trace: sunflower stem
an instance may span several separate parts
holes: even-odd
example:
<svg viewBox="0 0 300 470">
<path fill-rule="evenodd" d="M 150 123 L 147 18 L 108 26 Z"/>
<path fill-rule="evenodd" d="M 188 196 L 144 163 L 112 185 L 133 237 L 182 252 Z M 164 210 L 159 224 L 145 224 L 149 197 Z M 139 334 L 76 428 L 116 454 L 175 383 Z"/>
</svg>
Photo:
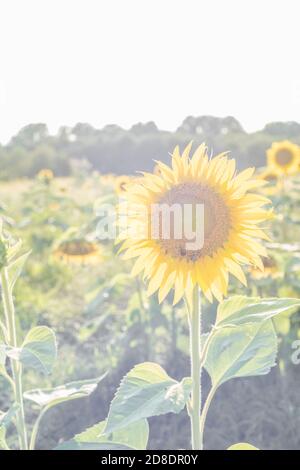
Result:
<svg viewBox="0 0 300 470">
<path fill-rule="evenodd" d="M 16 424 L 19 436 L 20 450 L 27 450 L 28 448 L 27 434 L 25 420 L 22 384 L 22 367 L 19 361 L 11 358 L 12 373 L 14 385 L 14 398 L 18 406 L 18 410 L 16 416 Z M 3 305 L 6 321 L 6 327 L 8 335 L 9 345 L 15 348 L 17 347 L 17 340 L 16 327 L 15 312 L 11 288 L 9 284 L 9 280 L 7 267 L 3 267 L 0 274 L 1 280 Z"/>
<path fill-rule="evenodd" d="M 193 293 L 193 301 L 189 316 L 190 338 L 191 373 L 192 381 L 191 403 L 190 410 L 192 445 L 192 450 L 203 450 L 203 440 L 200 427 L 201 409 L 201 375 L 202 370 L 201 361 L 201 312 L 200 293 L 198 287 L 195 287 Z"/>
</svg>

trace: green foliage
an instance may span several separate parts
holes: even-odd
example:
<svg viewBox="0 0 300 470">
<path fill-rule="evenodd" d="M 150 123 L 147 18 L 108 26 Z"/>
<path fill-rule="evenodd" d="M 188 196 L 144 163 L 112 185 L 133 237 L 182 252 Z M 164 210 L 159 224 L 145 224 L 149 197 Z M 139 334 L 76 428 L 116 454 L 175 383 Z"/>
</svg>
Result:
<svg viewBox="0 0 300 470">
<path fill-rule="evenodd" d="M 62 263 L 52 256 L 59 243 L 75 234 L 94 240 L 97 219 L 93 213 L 93 205 L 116 201 L 112 183 L 106 187 L 99 175 L 85 179 L 78 170 L 78 178 L 61 179 L 55 178 L 48 186 L 37 180 L 24 183 L 24 187 L 15 189 L 13 181 L 10 190 L 2 189 L 2 194 L 15 220 L 9 222 L 16 236 L 22 237 L 24 245 L 9 238 L 5 262 L 16 308 L 17 338 L 21 340 L 18 348 L 8 344 L 4 311 L 0 309 L 0 408 L 7 409 L 11 382 L 11 360 L 22 363 L 28 429 L 37 432 L 40 420 L 49 409 L 64 402 L 90 396 L 100 379 L 76 380 L 83 377 L 93 377 L 104 370 L 112 370 L 109 380 L 102 384 L 96 407 L 107 407 L 124 372 L 131 370 L 123 379 L 110 408 L 108 418 L 57 447 L 63 449 L 145 449 L 148 438 L 148 426 L 146 418 L 167 413 L 178 413 L 186 407 L 191 413 L 190 378 L 175 380 L 188 363 L 184 355 L 189 355 L 189 338 L 184 304 L 174 307 L 170 297 L 160 306 L 154 296 L 148 300 L 142 283 L 129 275 L 132 263 L 118 260 L 112 243 L 101 243 L 105 257 L 95 265 L 75 265 Z M 284 354 L 289 362 L 291 341 L 296 338 L 299 329 L 300 265 L 298 234 L 300 215 L 298 206 L 299 190 L 295 185 L 288 195 L 276 197 L 277 208 L 294 229 L 288 233 L 288 243 L 284 243 L 283 220 L 272 223 L 276 242 L 266 244 L 278 264 L 280 276 L 253 279 L 249 269 L 249 287 L 243 291 L 246 295 L 234 295 L 242 290 L 238 283 L 231 283 L 231 296 L 218 306 L 213 305 L 203 304 L 203 325 L 202 346 L 205 350 L 203 361 L 212 381 L 213 389 L 234 378 L 266 374 L 275 363 L 277 351 L 277 340 L 273 325 L 280 336 L 280 362 Z M 21 157 L 13 171 L 37 172 L 45 154 L 50 168 L 54 169 L 55 156 L 48 148 L 54 142 L 41 127 L 38 131 L 40 143 L 34 142 L 33 129 L 15 141 L 13 146 L 22 145 Z M 261 156 L 272 138 L 269 130 L 256 136 L 257 142 L 252 142 L 235 121 L 228 120 L 226 125 L 230 132 L 215 137 L 217 142 L 225 141 L 238 152 L 241 141 L 244 146 L 240 162 L 243 167 L 249 152 L 258 152 L 252 157 L 261 161 Z M 201 141 L 204 135 L 214 136 L 222 133 L 223 120 L 189 118 L 177 133 L 183 143 L 196 133 Z M 119 161 L 119 148 L 111 141 L 116 132 L 122 141 L 123 130 L 104 129 L 108 149 L 113 144 L 114 152 L 110 159 L 100 161 L 91 151 L 87 157 L 94 167 L 123 172 L 122 165 L 114 167 Z M 87 126 L 78 126 L 75 131 L 77 140 L 71 143 L 76 154 L 79 143 L 83 149 L 87 140 L 94 149 L 99 145 L 99 132 Z M 143 148 L 145 132 L 149 139 L 161 139 L 160 132 L 151 127 L 138 126 L 131 131 L 135 141 L 130 151 Z M 6 439 L 11 447 L 17 447 L 14 421 L 18 415 L 18 409 L 13 420 L 0 428 L 0 445 L 7 446 Z M 55 446 L 60 435 L 51 413 L 44 418 Z M 67 132 L 59 137 L 65 145 L 63 153 L 69 158 L 69 137 Z M 59 407 L 59 418 L 64 424 L 69 419 L 64 414 L 69 407 Z M 55 361 L 56 343 L 52 329 L 56 332 L 60 348 L 59 361 Z M 150 150 L 138 164 L 150 165 Z M 160 140 L 160 144 L 170 150 L 174 142 L 170 138 L 167 143 Z M 26 154 L 34 157 L 26 170 Z M 131 369 L 137 360 L 148 361 Z M 161 363 L 170 375 L 154 362 Z M 42 440 L 37 443 L 44 447 L 48 444 Z M 78 430 L 83 428 L 78 419 Z M 231 447 L 246 445 L 241 442 Z M 33 435 L 32 448 L 37 436 Z M 67 380 L 72 382 L 58 386 Z M 207 402 L 203 393 L 203 405 Z M 37 422 L 35 412 L 39 410 Z"/>
<path fill-rule="evenodd" d="M 0 269 L 7 265 L 7 249 L 5 244 L 1 239 L 0 241 Z"/>
<path fill-rule="evenodd" d="M 232 445 L 226 450 L 259 450 L 259 449 L 252 445 L 247 443 L 238 443 L 233 445 Z"/>
<path fill-rule="evenodd" d="M 54 332 L 49 328 L 44 326 L 40 326 L 31 329 L 27 334 L 21 348 L 10 348 L 7 353 L 11 357 L 21 362 L 24 366 L 35 369 L 39 372 L 46 374 L 50 374 L 57 356 L 57 346 Z"/>
<path fill-rule="evenodd" d="M 99 382 L 107 375 L 103 374 L 102 376 L 98 378 L 78 381 L 71 382 L 57 387 L 46 389 L 37 389 L 24 392 L 24 398 L 36 404 L 40 407 L 49 409 L 59 404 L 64 402 L 81 398 L 89 396 L 97 387 Z"/>
<path fill-rule="evenodd" d="M 131 449 L 136 450 L 141 450 L 146 449 L 149 435 L 149 428 L 147 420 L 143 419 L 111 433 L 105 433 L 106 420 L 99 423 L 89 428 L 83 432 L 74 436 L 74 438 L 59 445 L 55 450 L 127 450 Z"/>
<path fill-rule="evenodd" d="M 169 377 L 167 373 L 157 364 L 151 363 L 144 363 L 136 366 L 124 377 L 114 398 L 111 405 L 105 429 L 105 433 L 110 433 L 114 431 L 125 427 L 141 419 L 159 415 L 171 412 L 178 413 L 184 408 L 188 399 L 191 388 L 191 380 L 186 378 L 179 382 Z"/>
<path fill-rule="evenodd" d="M 35 370 L 44 374 L 50 374 L 57 356 L 57 346 L 54 332 L 49 328 L 44 326 L 40 326 L 31 329 L 27 334 L 23 343 L 20 348 L 13 346 L 2 344 L 0 342 L 0 366 L 5 366 L 6 355 L 12 359 L 19 361 L 26 367 L 35 369 Z"/>
<path fill-rule="evenodd" d="M 7 412 L 1 412 L 0 410 L 0 449 L 7 450 L 9 450 L 8 443 L 7 445 L 6 438 L 6 432 L 8 427 L 15 416 L 18 410 L 18 406 L 15 402 Z"/>
<path fill-rule="evenodd" d="M 277 353 L 277 339 L 271 319 L 260 323 L 249 324 L 232 327 L 221 328 L 214 333 L 210 342 L 204 366 L 211 377 L 212 385 L 216 387 L 229 380 L 238 377 L 243 377 L 267 374 L 274 365 Z"/>
<path fill-rule="evenodd" d="M 56 338 L 53 330 L 47 326 L 37 326 L 29 329 L 21 346 L 19 346 L 16 330 L 17 324 L 13 299 L 13 291 L 17 279 L 21 276 L 24 265 L 29 253 L 16 257 L 20 247 L 20 243 L 11 243 L 11 236 L 5 238 L 5 244 L 1 242 L 5 249 L 5 260 L 0 267 L 1 275 L 1 284 L 4 315 L 4 322 L 1 321 L 0 352 L 0 374 L 12 385 L 13 398 L 16 404 L 15 422 L 20 448 L 24 450 L 28 450 L 27 425 L 24 411 L 23 396 L 23 372 L 32 369 L 47 375 L 51 373 L 57 356 L 57 349 Z M 104 375 L 97 379 L 73 382 L 59 387 L 48 389 L 39 389 L 26 392 L 25 398 L 41 406 L 41 411 L 31 433 L 30 449 L 34 449 L 40 421 L 46 411 L 58 404 L 90 395 Z M 6 440 L 6 429 L 13 411 L 10 411 L 0 416 L 0 448 L 9 449 Z M 7 357 L 10 362 L 12 375 L 7 367 Z"/>
<path fill-rule="evenodd" d="M 10 282 L 11 289 L 13 289 L 17 280 L 20 276 L 23 269 L 25 263 L 30 253 L 31 252 L 27 252 L 16 259 L 10 263 L 8 267 L 8 271 Z"/>
<path fill-rule="evenodd" d="M 220 303 L 218 308 L 216 322 L 216 326 L 219 327 L 243 325 L 249 323 L 259 323 L 282 313 L 291 311 L 293 309 L 300 307 L 300 299 L 278 298 L 265 299 L 240 296 L 234 296 Z"/>
<path fill-rule="evenodd" d="M 139 123 L 127 130 L 115 125 L 107 126 L 100 130 L 86 123 L 79 123 L 72 127 L 62 127 L 56 135 L 50 136 L 46 125 L 39 123 L 26 126 L 13 138 L 9 144 L 1 148 L 0 159 L 0 167 L 3 178 L 33 177 L 40 169 L 49 168 L 58 176 L 63 176 L 78 172 L 78 166 L 80 172 L 97 170 L 102 173 L 131 174 L 142 169 L 146 171 L 153 169 L 153 157 L 165 161 L 169 152 L 179 143 L 184 144 L 193 139 L 196 144 L 204 141 L 208 142 L 217 152 L 226 149 L 232 151 L 241 169 L 251 165 L 260 166 L 265 166 L 265 152 L 274 140 L 291 139 L 297 143 L 299 139 L 300 126 L 297 122 L 277 123 L 269 123 L 261 132 L 247 133 L 236 119 L 232 117 L 221 118 L 210 116 L 190 117 L 185 119 L 175 132 L 160 131 L 152 121 L 144 124 Z"/>
</svg>

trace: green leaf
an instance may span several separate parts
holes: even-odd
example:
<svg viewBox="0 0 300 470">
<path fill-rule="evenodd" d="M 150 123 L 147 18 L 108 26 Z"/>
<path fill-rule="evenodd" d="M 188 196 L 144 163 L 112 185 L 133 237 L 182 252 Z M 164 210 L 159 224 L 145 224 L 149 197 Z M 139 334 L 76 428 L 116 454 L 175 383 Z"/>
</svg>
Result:
<svg viewBox="0 0 300 470">
<path fill-rule="evenodd" d="M 7 266 L 7 248 L 5 243 L 1 240 L 0 241 L 0 270 L 4 269 L 2 268 L 6 266 Z"/>
<path fill-rule="evenodd" d="M 180 383 L 169 377 L 165 371 L 158 364 L 147 362 L 136 366 L 124 377 L 116 394 L 111 404 L 105 430 L 105 433 L 110 433 L 114 431 L 125 427 L 141 419 L 159 415 L 171 412 L 178 413 L 184 408 L 190 394 L 191 386 L 191 380 L 188 378 L 183 379 Z"/>
<path fill-rule="evenodd" d="M 250 323 L 256 323 L 267 320 L 281 313 L 289 311 L 294 308 L 300 307 L 300 299 L 286 298 L 271 298 L 263 299 L 258 297 L 254 298 L 242 296 L 234 296 L 220 303 L 218 309 L 216 323 L 217 327 L 240 325 Z"/>
<path fill-rule="evenodd" d="M 98 450 L 111 450 L 115 451 L 124 450 L 134 450 L 136 449 L 121 444 L 110 442 L 77 442 L 75 441 L 74 443 L 70 444 L 70 447 L 66 445 L 67 446 L 59 446 L 54 449 L 57 450 L 79 450 L 83 451 Z"/>
<path fill-rule="evenodd" d="M 19 239 L 16 241 L 8 247 L 7 252 L 8 261 L 12 260 L 17 254 L 21 248 L 22 246 L 22 241 L 23 240 Z"/>
<path fill-rule="evenodd" d="M 24 265 L 30 253 L 30 251 L 29 251 L 16 259 L 9 264 L 8 269 L 10 284 L 12 290 L 16 282 L 22 271 Z"/>
<path fill-rule="evenodd" d="M 101 376 L 101 377 L 93 379 L 77 381 L 71 382 L 64 385 L 53 388 L 41 389 L 37 389 L 29 391 L 24 392 L 24 398 L 29 400 L 33 402 L 42 408 L 44 407 L 48 409 L 52 408 L 52 407 L 64 402 L 89 396 L 97 387 L 98 383 L 108 374 L 106 373 Z"/>
<path fill-rule="evenodd" d="M 5 450 L 9 450 L 9 448 L 6 441 L 6 428 L 4 426 L 0 426 L 0 449 Z"/>
<path fill-rule="evenodd" d="M 9 425 L 19 409 L 19 405 L 16 403 L 14 403 L 9 409 L 7 412 L 4 412 L 0 411 L 0 426 L 4 426 L 6 429 L 8 425 Z"/>
<path fill-rule="evenodd" d="M 113 448 L 123 450 L 125 445 L 128 448 L 140 450 L 146 449 L 149 435 L 149 428 L 147 420 L 141 420 L 112 433 L 104 434 L 104 429 L 106 425 L 106 420 L 105 420 L 89 428 L 83 432 L 74 436 L 74 438 L 59 445 L 55 450 L 74 450 L 78 449 L 87 450 L 90 448 L 94 448 L 95 444 L 100 444 L 99 450 L 103 449 L 112 450 Z"/>
<path fill-rule="evenodd" d="M 246 443 L 238 443 L 233 445 L 232 445 L 226 450 L 259 450 L 258 448 L 250 444 Z"/>
<path fill-rule="evenodd" d="M 7 354 L 6 353 L 6 345 L 4 343 L 0 343 L 0 366 L 4 366 L 5 364 Z"/>
<path fill-rule="evenodd" d="M 225 382 L 233 378 L 267 374 L 274 365 L 277 353 L 277 338 L 272 321 L 268 320 L 262 323 L 257 323 L 224 328 L 216 330 L 210 341 L 204 366 L 211 377 L 212 385 L 216 387 Z"/>
<path fill-rule="evenodd" d="M 2 345 L 3 340 L 5 340 L 6 339 L 8 335 L 7 336 L 7 331 L 6 327 L 2 321 L 0 319 L 0 341 Z"/>
<path fill-rule="evenodd" d="M 6 350 L 6 345 L 1 343 L 0 344 L 0 375 L 6 379 L 6 380 L 12 384 L 12 380 L 8 373 L 7 372 L 5 365 L 6 355 L 7 357 Z"/>
<path fill-rule="evenodd" d="M 7 372 L 5 364 L 7 355 L 7 348 L 6 344 L 2 343 L 0 343 L 0 375 L 1 375 L 7 380 L 11 383 L 11 379 L 8 373 Z"/>
<path fill-rule="evenodd" d="M 19 408 L 19 406 L 15 403 L 14 403 L 7 412 L 4 412 L 0 411 L 0 449 L 9 450 L 9 448 L 6 441 L 6 432 L 8 425 L 9 425 L 16 414 Z"/>
<path fill-rule="evenodd" d="M 1 375 L 7 379 L 9 380 L 8 377 L 9 377 L 6 370 L 5 366 L 4 366 L 0 364 L 0 375 Z"/>
<path fill-rule="evenodd" d="M 8 348 L 6 352 L 9 357 L 21 361 L 26 366 L 31 367 L 45 374 L 50 374 L 57 355 L 57 346 L 54 331 L 45 326 L 38 326 L 29 331 L 25 339 L 21 348 Z"/>
<path fill-rule="evenodd" d="M 122 443 L 139 450 L 143 450 L 147 448 L 147 446 L 149 435 L 149 427 L 147 419 L 143 419 L 132 424 L 126 427 L 116 431 L 112 435 L 111 440 L 115 442 Z M 98 438 L 104 441 L 105 436 L 110 437 L 106 434 Z"/>
<path fill-rule="evenodd" d="M 282 315 L 284 316 L 281 316 L 274 318 L 274 324 L 276 332 L 282 335 L 286 335 L 288 334 L 290 330 L 291 324 L 290 318 L 287 318 L 289 317 Z"/>
</svg>

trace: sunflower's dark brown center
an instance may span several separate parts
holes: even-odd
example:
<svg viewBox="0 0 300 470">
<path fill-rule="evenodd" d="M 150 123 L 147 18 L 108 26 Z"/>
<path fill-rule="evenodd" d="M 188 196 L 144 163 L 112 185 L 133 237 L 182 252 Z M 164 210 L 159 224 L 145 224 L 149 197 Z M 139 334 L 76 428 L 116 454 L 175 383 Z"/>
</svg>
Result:
<svg viewBox="0 0 300 470">
<path fill-rule="evenodd" d="M 166 205 L 170 207 L 176 205 L 182 208 L 181 212 L 184 226 L 185 209 L 188 205 L 191 209 L 194 228 L 202 226 L 202 231 L 204 238 L 201 248 L 190 248 L 190 242 L 196 241 L 196 234 L 194 241 L 190 236 L 186 238 L 186 233 L 183 229 L 181 239 L 175 234 L 175 223 L 174 216 L 170 220 L 170 237 L 166 239 L 162 233 L 163 221 L 163 214 L 160 214 L 159 223 L 159 233 L 158 242 L 165 253 L 174 258 L 186 259 L 188 261 L 196 261 L 200 258 L 208 255 L 211 256 L 227 241 L 231 225 L 230 211 L 223 199 L 216 191 L 207 185 L 193 182 L 179 184 L 168 191 L 159 201 L 159 205 Z M 196 208 L 200 205 L 203 207 L 204 217 L 199 222 L 199 214 Z"/>
<path fill-rule="evenodd" d="M 281 166 L 285 166 L 289 165 L 292 161 L 293 159 L 293 155 L 291 151 L 287 149 L 282 149 L 277 152 L 275 157 L 277 164 L 279 164 Z"/>
</svg>

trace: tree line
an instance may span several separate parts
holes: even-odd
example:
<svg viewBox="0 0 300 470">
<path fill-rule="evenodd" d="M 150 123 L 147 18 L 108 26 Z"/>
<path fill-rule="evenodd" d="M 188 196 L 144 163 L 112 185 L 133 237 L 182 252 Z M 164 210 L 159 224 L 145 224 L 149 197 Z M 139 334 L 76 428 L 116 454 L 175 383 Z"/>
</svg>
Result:
<svg viewBox="0 0 300 470">
<path fill-rule="evenodd" d="M 54 136 L 50 134 L 46 125 L 42 123 L 29 124 L 20 130 L 10 141 L 7 145 L 0 145 L 0 176 L 1 180 L 26 177 L 30 178 L 35 176 L 42 168 L 50 168 L 56 176 L 65 176 L 80 172 L 86 172 L 99 171 L 100 173 L 133 174 L 137 171 L 152 171 L 155 159 L 169 163 L 169 154 L 177 143 L 182 147 L 192 139 L 196 145 L 205 141 L 214 154 L 222 151 L 229 150 L 238 163 L 240 169 L 250 166 L 264 166 L 266 149 L 275 141 L 288 139 L 300 145 L 300 124 L 296 122 L 275 122 L 267 124 L 263 129 L 253 133 L 247 133 L 238 121 L 233 117 L 220 118 L 211 116 L 191 117 L 185 119 L 175 132 L 171 132 L 159 129 L 154 122 L 139 123 L 126 130 L 116 125 L 108 125 L 101 129 L 97 129 L 88 123 L 79 123 L 72 127 L 62 126 Z"/>
</svg>

